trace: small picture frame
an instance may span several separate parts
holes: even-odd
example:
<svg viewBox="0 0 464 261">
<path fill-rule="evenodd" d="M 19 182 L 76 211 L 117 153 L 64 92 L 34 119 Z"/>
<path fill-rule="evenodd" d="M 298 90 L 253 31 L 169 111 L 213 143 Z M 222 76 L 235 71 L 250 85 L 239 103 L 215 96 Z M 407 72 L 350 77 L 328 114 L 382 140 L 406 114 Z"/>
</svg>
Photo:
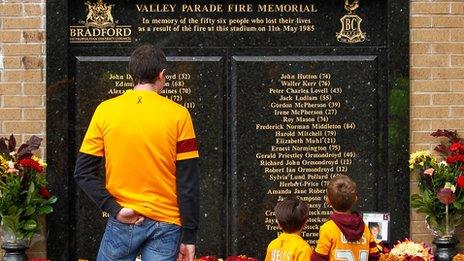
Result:
<svg viewBox="0 0 464 261">
<path fill-rule="evenodd" d="M 365 224 L 367 224 L 373 236 L 374 236 L 377 243 L 382 242 L 388 242 L 390 241 L 389 236 L 389 229 L 390 215 L 389 213 L 369 212 L 364 212 L 363 215 L 363 219 Z"/>
</svg>

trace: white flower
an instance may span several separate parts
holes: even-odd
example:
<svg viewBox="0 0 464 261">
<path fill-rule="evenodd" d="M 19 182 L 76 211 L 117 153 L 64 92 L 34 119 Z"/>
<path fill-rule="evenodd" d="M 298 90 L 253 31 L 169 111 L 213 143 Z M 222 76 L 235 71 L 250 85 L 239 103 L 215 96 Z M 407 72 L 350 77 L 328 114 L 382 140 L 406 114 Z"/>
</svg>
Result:
<svg viewBox="0 0 464 261">
<path fill-rule="evenodd" d="M 8 161 L 8 166 L 10 169 L 14 169 L 15 167 L 15 165 L 13 161 Z"/>
<path fill-rule="evenodd" d="M 448 182 L 446 182 L 444 188 L 450 189 L 454 194 L 456 190 L 456 188 L 452 183 Z"/>
<path fill-rule="evenodd" d="M 446 161 L 442 161 L 438 163 L 440 164 L 438 165 L 444 166 L 448 166 L 447 162 Z"/>
</svg>

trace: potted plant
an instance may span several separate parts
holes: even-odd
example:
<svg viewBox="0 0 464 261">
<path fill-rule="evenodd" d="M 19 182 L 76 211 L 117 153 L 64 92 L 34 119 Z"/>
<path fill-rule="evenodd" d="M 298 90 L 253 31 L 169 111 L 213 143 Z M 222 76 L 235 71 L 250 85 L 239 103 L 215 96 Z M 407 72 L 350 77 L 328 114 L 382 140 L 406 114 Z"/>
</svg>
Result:
<svg viewBox="0 0 464 261">
<path fill-rule="evenodd" d="M 21 145 L 16 150 L 16 140 L 12 134 L 9 138 L 0 138 L 0 224 L 3 243 L 2 247 L 5 251 L 4 260 L 27 260 L 25 252 L 29 245 L 33 235 L 39 232 L 39 216 L 53 212 L 52 205 L 56 202 L 57 198 L 51 194 L 47 187 L 47 183 L 44 172 L 46 165 L 44 161 L 38 157 L 33 155 L 33 152 L 39 148 L 42 139 L 36 136 L 32 136 L 26 143 Z"/>
<path fill-rule="evenodd" d="M 434 244 L 437 244 L 436 260 L 451 260 L 455 253 L 455 245 L 459 242 L 455 237 L 455 229 L 463 223 L 464 205 L 464 173 L 464 141 L 458 136 L 456 131 L 438 130 L 430 135 L 445 138 L 442 143 L 436 146 L 434 155 L 429 151 L 419 151 L 411 154 L 409 162 L 409 166 L 412 173 L 417 173 L 418 179 L 419 193 L 411 195 L 411 206 L 417 210 L 417 212 L 426 214 L 426 222 L 428 227 L 432 232 L 435 237 Z"/>
</svg>

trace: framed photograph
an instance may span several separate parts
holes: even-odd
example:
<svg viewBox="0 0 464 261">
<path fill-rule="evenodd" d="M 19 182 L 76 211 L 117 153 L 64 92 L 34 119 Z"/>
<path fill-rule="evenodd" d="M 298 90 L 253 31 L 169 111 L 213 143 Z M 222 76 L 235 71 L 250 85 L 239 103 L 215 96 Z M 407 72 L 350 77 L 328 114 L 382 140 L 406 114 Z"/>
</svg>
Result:
<svg viewBox="0 0 464 261">
<path fill-rule="evenodd" d="M 367 224 L 372 234 L 375 238 L 377 242 L 389 242 L 389 228 L 390 214 L 388 213 L 369 212 L 365 212 L 364 214 L 363 212 L 363 219 L 365 223 L 366 224 Z"/>
</svg>

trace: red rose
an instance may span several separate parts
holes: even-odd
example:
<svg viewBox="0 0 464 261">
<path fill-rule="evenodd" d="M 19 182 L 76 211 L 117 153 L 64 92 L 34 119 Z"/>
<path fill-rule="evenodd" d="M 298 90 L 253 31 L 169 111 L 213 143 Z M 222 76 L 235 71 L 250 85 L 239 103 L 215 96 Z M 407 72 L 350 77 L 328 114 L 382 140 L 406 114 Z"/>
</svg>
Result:
<svg viewBox="0 0 464 261">
<path fill-rule="evenodd" d="M 452 152 L 459 150 L 461 148 L 461 144 L 459 143 L 454 143 L 449 147 L 450 151 L 454 151 Z"/>
<path fill-rule="evenodd" d="M 464 189 L 464 175 L 462 175 L 458 177 L 456 182 L 458 186 L 462 189 Z"/>
<path fill-rule="evenodd" d="M 49 190 L 45 187 L 41 187 L 39 191 L 39 193 L 43 198 L 48 199 L 52 196 Z"/>
<path fill-rule="evenodd" d="M 25 168 L 30 168 L 36 170 L 37 172 L 41 172 L 43 171 L 43 167 L 36 161 L 30 158 L 26 158 L 19 160 L 19 162 L 18 163 Z"/>
<path fill-rule="evenodd" d="M 458 160 L 457 155 L 451 155 L 447 157 L 446 160 L 447 164 L 455 164 Z"/>
</svg>

